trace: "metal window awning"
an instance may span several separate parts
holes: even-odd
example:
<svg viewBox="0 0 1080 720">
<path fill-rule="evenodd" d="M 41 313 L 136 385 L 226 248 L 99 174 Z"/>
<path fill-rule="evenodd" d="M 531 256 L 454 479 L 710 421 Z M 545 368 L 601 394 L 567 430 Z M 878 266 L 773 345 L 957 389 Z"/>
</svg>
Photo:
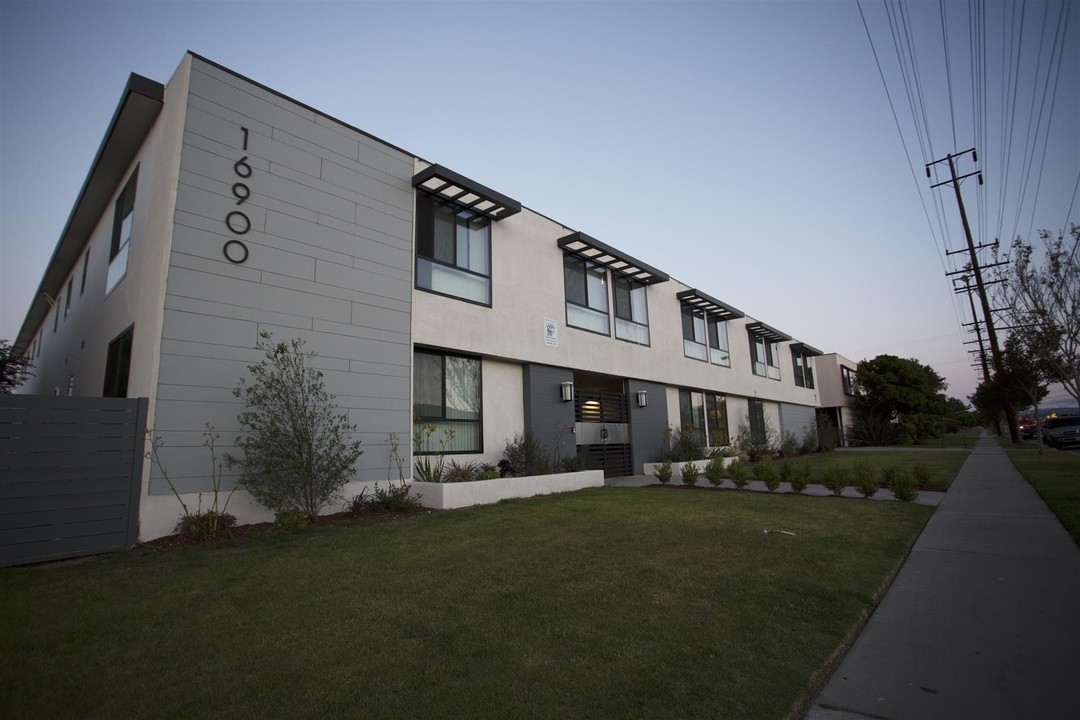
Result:
<svg viewBox="0 0 1080 720">
<path fill-rule="evenodd" d="M 647 285 L 660 283 L 670 280 L 668 275 L 583 233 L 577 232 L 558 239 L 558 246 L 566 252 L 579 256 L 643 284 Z"/>
<path fill-rule="evenodd" d="M 691 289 L 677 293 L 676 298 L 684 304 L 704 312 L 720 320 L 743 318 L 745 314 L 737 309 L 695 289 Z"/>
<path fill-rule="evenodd" d="M 494 221 L 504 219 L 521 211 L 521 203 L 435 163 L 413 176 L 412 185 L 438 198 L 451 203 L 461 208 L 489 218 Z"/>
<path fill-rule="evenodd" d="M 792 350 L 806 356 L 823 356 L 823 352 L 805 343 L 799 342 L 791 346 Z"/>
<path fill-rule="evenodd" d="M 792 340 L 792 337 L 781 332 L 762 322 L 754 322 L 746 326 L 747 331 L 751 334 L 765 339 L 771 342 L 780 342 Z"/>
</svg>

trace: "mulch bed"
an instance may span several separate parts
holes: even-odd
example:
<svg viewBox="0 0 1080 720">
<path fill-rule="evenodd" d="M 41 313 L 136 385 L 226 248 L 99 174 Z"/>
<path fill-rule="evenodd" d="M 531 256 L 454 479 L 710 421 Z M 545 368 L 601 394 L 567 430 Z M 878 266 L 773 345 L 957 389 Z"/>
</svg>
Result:
<svg viewBox="0 0 1080 720">
<path fill-rule="evenodd" d="M 175 534 L 161 537 L 140 544 L 140 546 L 156 550 L 167 550 L 182 547 L 211 545 L 226 541 L 256 537 L 279 533 L 295 533 L 299 530 L 283 530 L 276 528 L 273 522 L 263 522 L 235 526 L 211 538 L 198 538 L 181 534 Z M 355 520 L 362 519 L 392 522 L 404 520 L 432 512 L 426 508 L 411 512 L 342 512 L 319 516 L 315 522 L 309 524 L 306 528 L 312 528 L 332 526 Z"/>
</svg>

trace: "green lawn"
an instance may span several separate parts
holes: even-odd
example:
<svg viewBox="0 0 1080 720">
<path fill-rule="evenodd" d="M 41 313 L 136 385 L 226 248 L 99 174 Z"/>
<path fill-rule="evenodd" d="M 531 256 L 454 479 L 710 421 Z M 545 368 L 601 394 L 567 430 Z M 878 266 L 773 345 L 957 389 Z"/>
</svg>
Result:
<svg viewBox="0 0 1080 720">
<path fill-rule="evenodd" d="M 932 489 L 946 491 L 970 453 L 955 449 L 939 449 L 918 447 L 907 449 L 864 449 L 854 448 L 802 456 L 798 460 L 805 460 L 813 465 L 816 474 L 822 467 L 833 464 L 839 464 L 851 467 L 857 459 L 864 459 L 873 465 L 878 471 L 889 466 L 895 466 L 909 470 L 917 463 L 922 463 L 930 472 L 931 480 L 929 484 Z M 810 482 L 820 482 L 815 476 Z"/>
<path fill-rule="evenodd" d="M 1061 521 L 1076 542 L 1080 546 L 1080 457 L 1048 448 L 1040 457 L 1037 445 L 1028 443 L 1013 446 L 1006 437 L 997 439 L 1019 471 L 1035 489 Z"/>
<path fill-rule="evenodd" d="M 872 608 L 932 511 L 913 504 L 694 490 L 605 488 L 422 516 L 398 522 L 359 521 L 301 532 L 165 552 L 142 549 L 75 564 L 0 570 L 0 638 L 0 718 L 224 718 L 363 717 L 662 718 L 707 717 L 773 720 L 794 716 L 812 696 Z"/>
</svg>

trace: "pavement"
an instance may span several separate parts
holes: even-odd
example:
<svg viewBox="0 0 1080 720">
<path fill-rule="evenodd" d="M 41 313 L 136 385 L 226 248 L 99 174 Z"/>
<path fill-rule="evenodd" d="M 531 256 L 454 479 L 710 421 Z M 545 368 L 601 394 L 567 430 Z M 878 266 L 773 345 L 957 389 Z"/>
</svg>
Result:
<svg viewBox="0 0 1080 720">
<path fill-rule="evenodd" d="M 1080 717 L 1080 549 L 990 436 L 982 436 L 917 541 L 881 603 L 803 720 L 993 720 L 997 719 L 1074 720 Z"/>
</svg>

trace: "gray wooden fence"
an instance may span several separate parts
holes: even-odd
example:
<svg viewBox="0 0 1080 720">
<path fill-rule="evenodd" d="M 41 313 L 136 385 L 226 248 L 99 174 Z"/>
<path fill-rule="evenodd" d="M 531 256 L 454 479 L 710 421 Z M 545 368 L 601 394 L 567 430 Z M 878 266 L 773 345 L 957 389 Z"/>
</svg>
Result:
<svg viewBox="0 0 1080 720">
<path fill-rule="evenodd" d="M 131 546 L 137 542 L 139 504 L 148 400 L 144 397 L 131 399 L 0 395 L 0 567 L 102 553 Z"/>
</svg>

